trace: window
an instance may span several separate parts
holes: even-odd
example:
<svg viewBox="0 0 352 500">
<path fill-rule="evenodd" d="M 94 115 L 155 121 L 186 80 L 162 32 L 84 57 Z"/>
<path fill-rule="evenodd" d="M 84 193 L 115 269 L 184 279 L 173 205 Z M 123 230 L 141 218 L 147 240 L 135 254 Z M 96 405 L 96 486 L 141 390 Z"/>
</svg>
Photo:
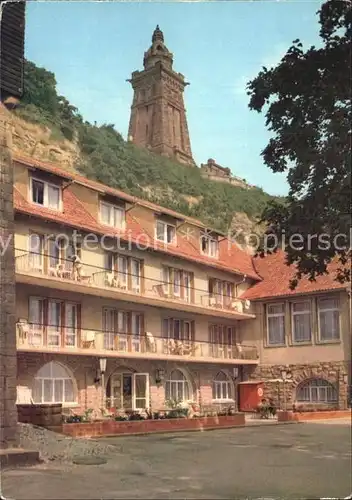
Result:
<svg viewBox="0 0 352 500">
<path fill-rule="evenodd" d="M 73 303 L 67 303 L 65 309 L 65 345 L 73 347 L 76 346 L 77 341 L 78 319 L 78 305 Z"/>
<path fill-rule="evenodd" d="M 143 325 L 143 317 L 141 314 L 132 312 L 134 313 L 131 313 L 131 322 L 132 344 L 132 351 L 135 352 L 139 352 L 140 350 L 140 338 L 142 331 Z"/>
<path fill-rule="evenodd" d="M 144 315 L 139 313 L 119 310 L 111 308 L 103 308 L 103 320 L 104 342 L 104 348 L 106 349 L 122 351 L 126 352 L 131 350 L 135 352 L 140 352 L 140 343 L 144 325 Z"/>
<path fill-rule="evenodd" d="M 174 243 L 176 236 L 176 230 L 175 226 L 172 225 L 162 221 L 158 220 L 156 226 L 156 238 L 157 240 L 162 241 L 166 243 Z"/>
<path fill-rule="evenodd" d="M 31 297 L 29 299 L 29 319 L 28 317 L 29 325 L 29 336 L 28 341 L 30 345 L 43 345 L 44 319 L 44 299 Z"/>
<path fill-rule="evenodd" d="M 334 385 L 323 379 L 311 379 L 301 383 L 298 387 L 296 393 L 296 399 L 298 402 L 315 403 L 330 403 L 338 401 L 337 395 L 337 391 Z"/>
<path fill-rule="evenodd" d="M 318 302 L 318 311 L 319 335 L 321 341 L 330 341 L 339 340 L 340 336 L 340 320 L 339 303 L 338 299 L 319 299 Z"/>
<path fill-rule="evenodd" d="M 184 374 L 179 370 L 173 370 L 166 381 L 165 386 L 165 400 L 173 400 L 178 402 L 190 400 L 190 392 L 189 384 Z"/>
<path fill-rule="evenodd" d="M 285 345 L 285 311 L 284 304 L 272 304 L 267 306 L 267 319 L 268 341 L 268 345 Z"/>
<path fill-rule="evenodd" d="M 200 240 L 201 248 L 201 253 L 210 257 L 216 258 L 218 257 L 219 249 L 219 245 L 217 237 L 211 235 L 207 233 L 203 233 L 201 236 Z"/>
<path fill-rule="evenodd" d="M 181 280 L 181 272 L 182 271 L 174 269 L 174 273 L 173 292 L 174 296 L 178 297 L 180 296 Z"/>
<path fill-rule="evenodd" d="M 164 338 L 183 341 L 190 341 L 194 339 L 194 321 L 183 320 L 175 318 L 164 318 L 162 326 L 163 332 L 162 334 Z"/>
<path fill-rule="evenodd" d="M 105 202 L 100 202 L 100 219 L 103 224 L 114 227 L 120 229 L 124 229 L 125 225 L 125 210 L 121 207 L 116 206 Z"/>
<path fill-rule="evenodd" d="M 162 267 L 162 287 L 164 295 L 174 298 L 183 300 L 187 302 L 191 302 L 192 298 L 191 292 L 193 280 L 193 273 L 186 271 L 169 267 Z"/>
<path fill-rule="evenodd" d="M 232 358 L 236 357 L 237 351 L 235 350 L 236 344 L 236 329 L 234 326 L 224 325 L 210 325 L 209 334 L 210 332 L 210 340 L 211 356 L 218 358 Z"/>
<path fill-rule="evenodd" d="M 80 304 L 37 297 L 29 297 L 29 323 L 30 327 L 29 342 L 33 345 L 47 345 L 53 347 L 72 347 L 77 346 L 77 338 L 80 327 Z"/>
<path fill-rule="evenodd" d="M 235 294 L 234 291 L 234 284 L 230 282 L 223 281 L 215 279 L 209 279 L 208 286 L 210 299 L 215 300 L 215 306 L 221 307 L 230 308 Z"/>
<path fill-rule="evenodd" d="M 141 265 L 140 261 L 135 259 L 131 259 L 131 276 L 132 290 L 136 292 L 140 292 L 141 271 Z"/>
<path fill-rule="evenodd" d="M 294 343 L 307 342 L 311 342 L 311 305 L 309 301 L 304 302 L 298 302 L 292 303 L 292 318 L 293 340 Z"/>
<path fill-rule="evenodd" d="M 61 192 L 60 187 L 55 185 L 35 178 L 31 178 L 31 200 L 33 203 L 41 205 L 54 210 L 60 210 L 61 204 Z"/>
<path fill-rule="evenodd" d="M 44 239 L 43 235 L 40 235 L 33 233 L 29 235 L 29 266 L 30 270 L 41 272 L 43 271 L 43 263 L 44 243 Z"/>
<path fill-rule="evenodd" d="M 56 346 L 56 347 L 60 346 L 60 341 L 62 325 L 61 318 L 62 320 L 62 303 L 58 301 L 54 301 L 50 300 L 48 303 L 48 325 L 47 329 L 48 335 L 48 345 L 51 346 Z"/>
<path fill-rule="evenodd" d="M 226 375 L 222 372 L 218 373 L 213 382 L 213 400 L 233 400 L 232 391 L 232 385 L 230 381 Z"/>
<path fill-rule="evenodd" d="M 116 287 L 124 289 L 132 289 L 134 292 L 139 293 L 141 288 L 142 268 L 143 263 L 140 260 L 108 252 L 104 256 L 104 266 L 106 270 L 113 273 L 116 281 Z"/>
<path fill-rule="evenodd" d="M 49 362 L 38 371 L 34 379 L 33 396 L 34 403 L 75 403 L 73 382 L 68 372 L 61 364 L 53 362 Z"/>
</svg>

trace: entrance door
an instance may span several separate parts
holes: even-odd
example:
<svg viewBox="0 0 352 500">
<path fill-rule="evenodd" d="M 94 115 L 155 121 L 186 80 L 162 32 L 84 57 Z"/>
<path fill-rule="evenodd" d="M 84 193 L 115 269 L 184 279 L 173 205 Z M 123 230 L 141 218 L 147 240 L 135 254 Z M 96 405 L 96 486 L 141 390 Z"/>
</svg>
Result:
<svg viewBox="0 0 352 500">
<path fill-rule="evenodd" d="M 133 410 L 144 410 L 149 407 L 149 374 L 143 373 L 137 373 L 133 375 Z"/>
<path fill-rule="evenodd" d="M 133 410 L 133 399 L 132 395 L 133 387 L 133 374 L 124 373 L 123 375 L 122 373 L 122 408 L 125 410 Z"/>
<path fill-rule="evenodd" d="M 121 373 L 112 375 L 110 384 L 111 406 L 117 409 L 123 409 L 127 411 L 134 410 L 145 410 L 145 408 L 149 407 L 149 374 L 141 373 Z"/>
</svg>

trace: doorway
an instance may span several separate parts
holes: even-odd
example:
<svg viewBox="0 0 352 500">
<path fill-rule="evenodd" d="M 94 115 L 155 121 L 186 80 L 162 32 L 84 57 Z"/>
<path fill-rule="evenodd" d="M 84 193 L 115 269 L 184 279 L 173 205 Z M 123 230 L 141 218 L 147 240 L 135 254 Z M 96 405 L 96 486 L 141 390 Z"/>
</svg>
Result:
<svg viewBox="0 0 352 500">
<path fill-rule="evenodd" d="M 138 373 L 124 372 L 122 373 L 115 373 L 111 375 L 107 389 L 107 394 L 110 399 L 110 404 L 111 408 L 122 409 L 126 411 L 135 411 L 144 410 L 150 406 L 149 401 L 149 374 L 145 373 Z"/>
</svg>

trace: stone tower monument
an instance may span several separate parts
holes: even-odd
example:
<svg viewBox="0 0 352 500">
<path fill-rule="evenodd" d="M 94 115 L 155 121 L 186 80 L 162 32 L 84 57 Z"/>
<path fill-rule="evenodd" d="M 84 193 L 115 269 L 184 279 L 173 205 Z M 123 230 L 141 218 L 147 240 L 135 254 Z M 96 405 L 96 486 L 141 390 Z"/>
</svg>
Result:
<svg viewBox="0 0 352 500">
<path fill-rule="evenodd" d="M 195 165 L 192 155 L 183 96 L 183 92 L 186 85 L 183 75 L 173 70 L 173 55 L 165 46 L 163 33 L 157 25 L 152 37 L 152 45 L 144 55 L 144 70 L 132 72 L 132 77 L 129 81 L 132 85 L 134 93 L 129 126 L 129 140 L 137 145 L 145 147 L 156 153 L 173 158 L 184 164 Z"/>
</svg>

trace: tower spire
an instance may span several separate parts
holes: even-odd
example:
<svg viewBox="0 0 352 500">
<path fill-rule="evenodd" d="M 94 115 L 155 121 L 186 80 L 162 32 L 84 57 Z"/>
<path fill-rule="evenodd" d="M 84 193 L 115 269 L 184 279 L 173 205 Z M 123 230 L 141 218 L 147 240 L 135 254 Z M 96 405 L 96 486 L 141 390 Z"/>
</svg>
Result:
<svg viewBox="0 0 352 500">
<path fill-rule="evenodd" d="M 160 29 L 158 24 L 156 27 L 156 28 L 153 33 L 152 38 L 152 43 L 158 42 L 159 41 L 164 42 L 164 36 L 162 31 Z"/>
</svg>

